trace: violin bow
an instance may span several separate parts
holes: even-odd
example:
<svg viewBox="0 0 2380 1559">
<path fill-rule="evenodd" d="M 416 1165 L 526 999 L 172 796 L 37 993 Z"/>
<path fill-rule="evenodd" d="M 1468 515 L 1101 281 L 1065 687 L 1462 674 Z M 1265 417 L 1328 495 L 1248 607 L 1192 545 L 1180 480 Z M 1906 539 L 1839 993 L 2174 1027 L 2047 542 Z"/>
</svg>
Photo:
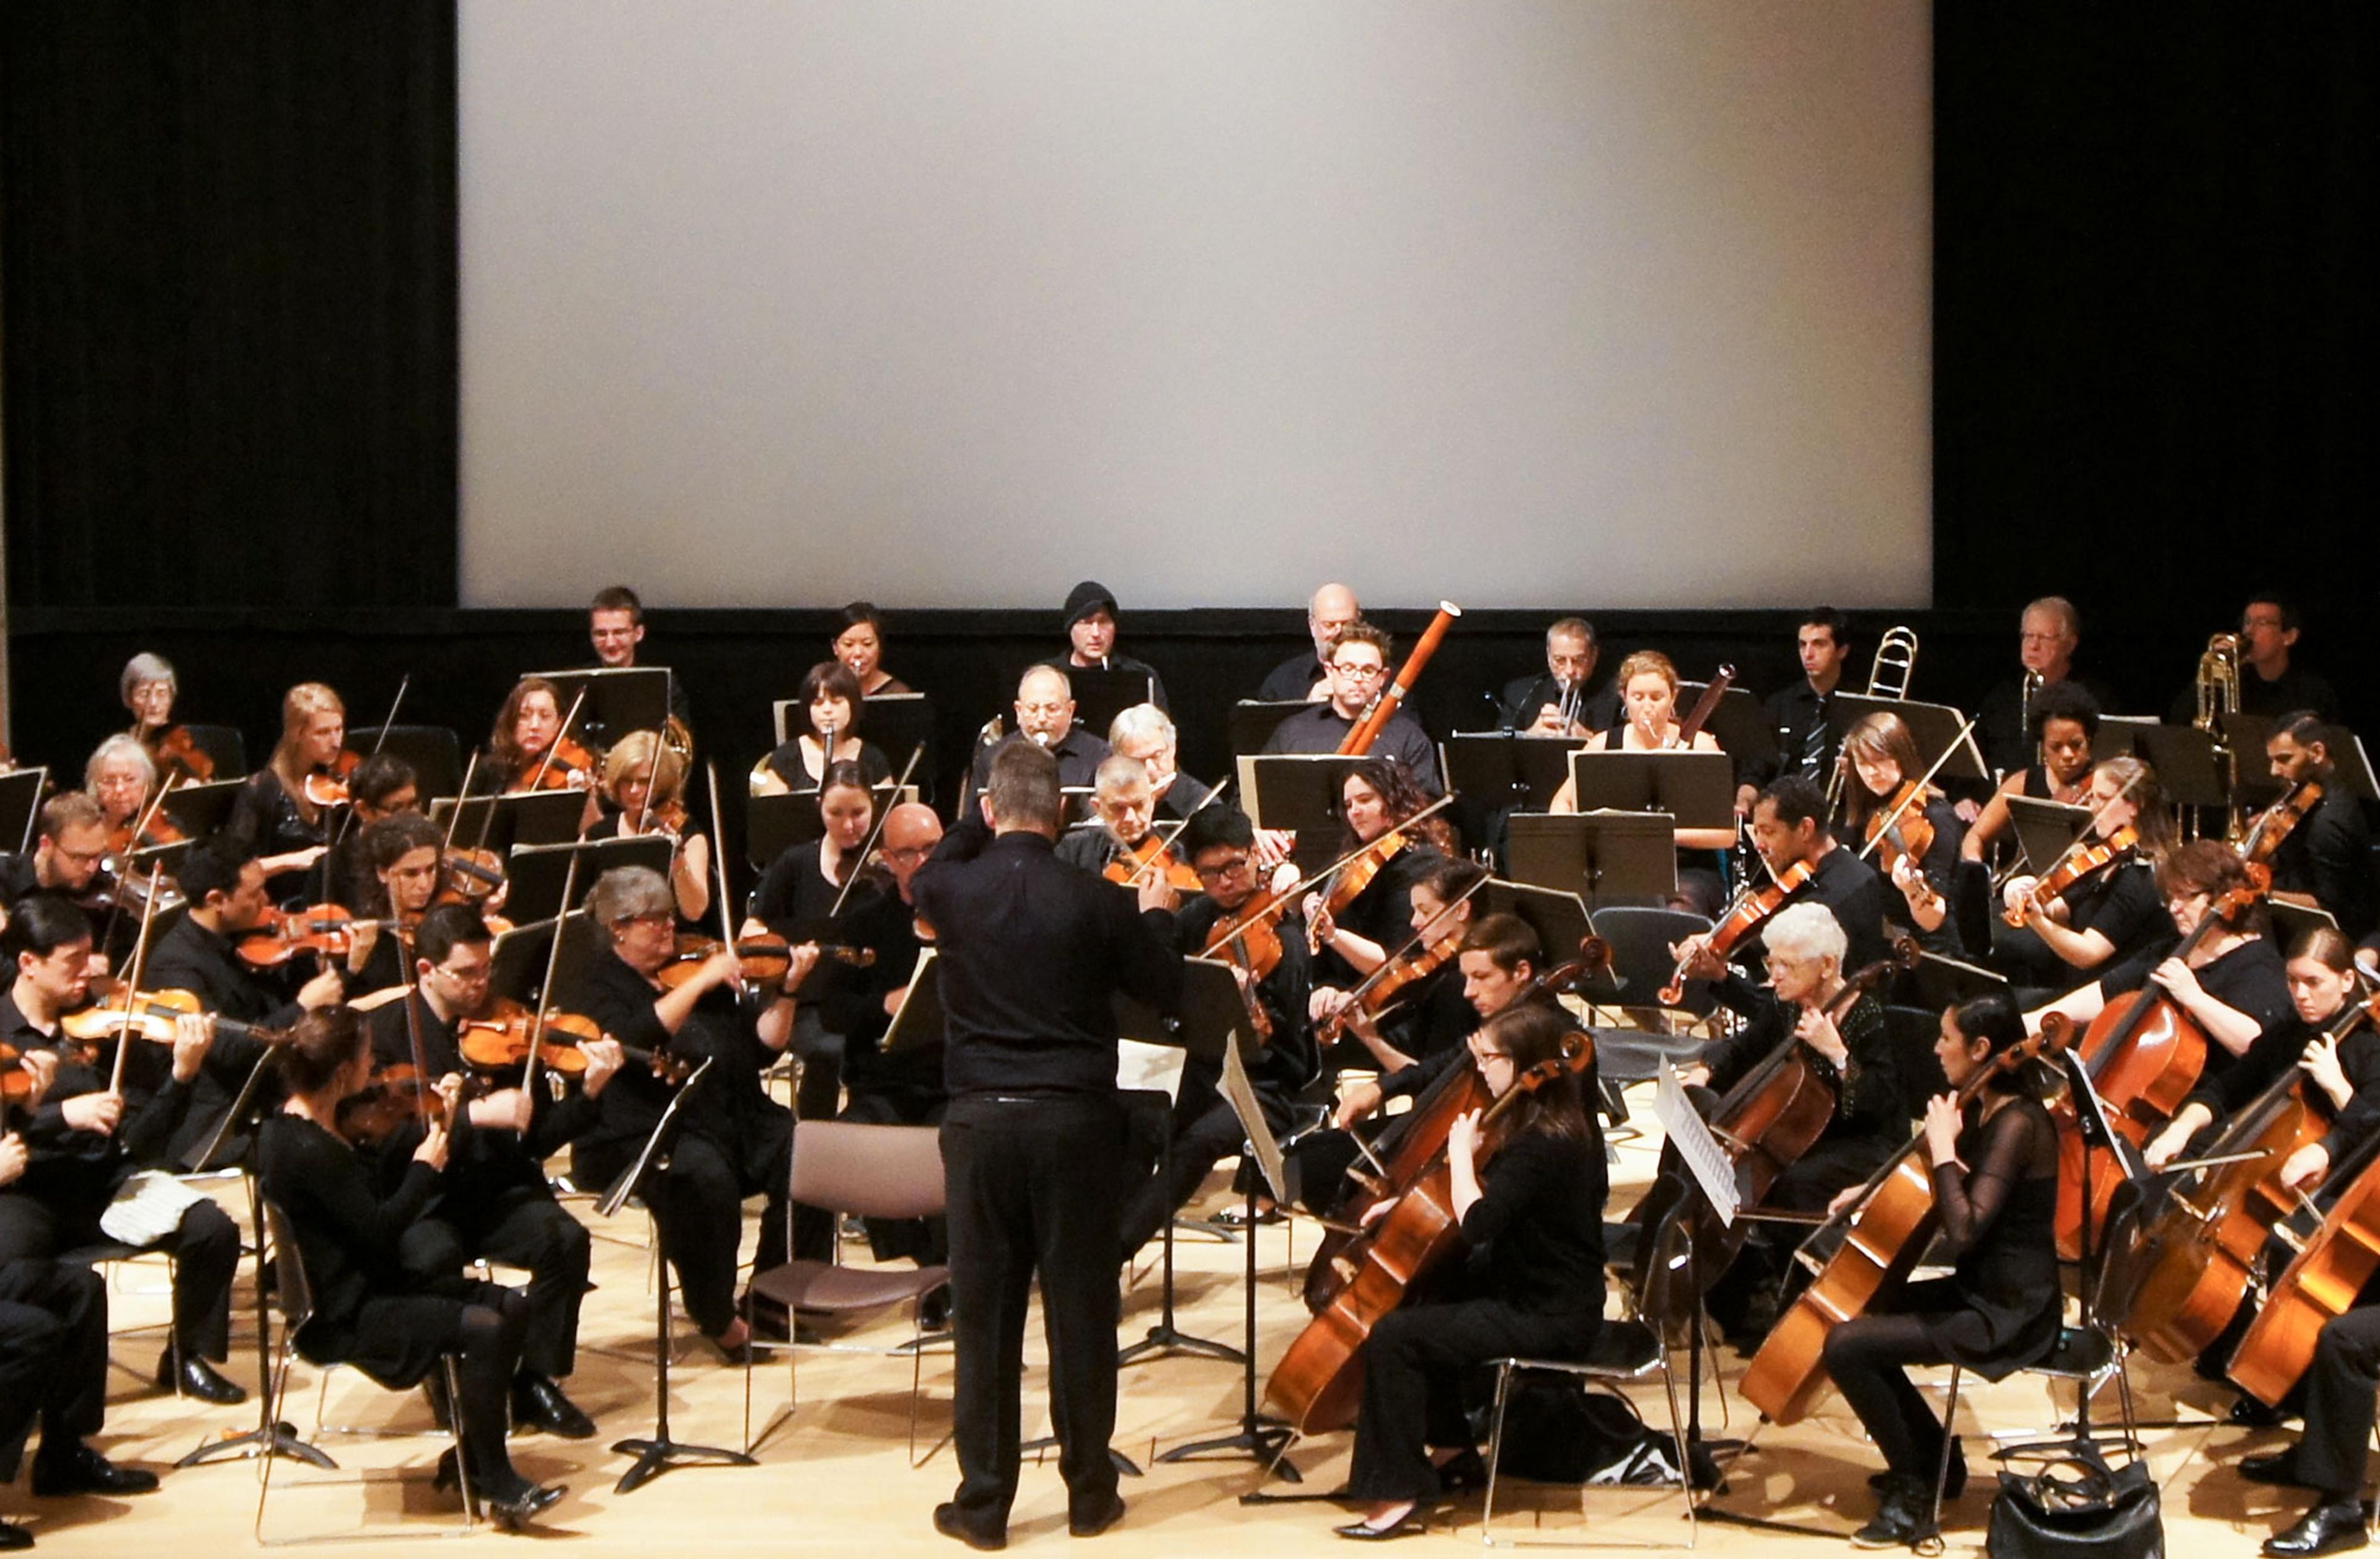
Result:
<svg viewBox="0 0 2380 1559">
<path fill-rule="evenodd" d="M 139 851 L 140 838 L 155 817 L 164 799 L 183 776 L 178 771 L 166 776 L 157 794 L 135 818 L 122 871 L 117 873 L 118 889 L 111 897 L 109 913 L 96 944 L 103 948 L 110 944 L 123 913 L 123 883 L 128 879 L 131 868 L 131 857 Z"/>
<path fill-rule="evenodd" d="M 731 918 L 728 882 L 725 866 L 725 850 L 713 851 L 713 863 L 720 919 L 722 931 L 722 944 L 732 950 L 737 943 L 737 926 Z M 706 781 L 714 820 L 721 815 L 720 795 L 715 761 L 706 760 Z"/>
<path fill-rule="evenodd" d="M 1378 844 L 1377 839 L 1349 850 L 1321 869 L 1299 880 L 1279 894 L 1259 894 L 1267 911 L 1275 906 L 1284 906 L 1296 895 L 1312 890 Z M 1241 917 L 1210 933 L 1210 945 L 1218 945 L 1242 933 L 1264 910 L 1245 911 Z M 1451 803 L 1455 798 L 1451 794 L 1415 812 L 1394 829 L 1384 831 L 1383 837 L 1415 823 Z"/>
<path fill-rule="evenodd" d="M 539 1001 L 529 1030 L 529 1047 L 524 1068 L 522 1087 L 534 1099 L 534 1088 L 541 1055 L 542 1033 L 554 999 L 554 982 L 563 938 L 570 911 L 581 857 L 577 850 L 573 850 L 566 864 L 564 891 L 540 989 Z"/>
<path fill-rule="evenodd" d="M 554 737 L 524 788 L 533 790 L 538 788 L 585 702 L 588 689 L 582 684 Z"/>
<path fill-rule="evenodd" d="M 161 869 L 152 863 L 150 874 L 150 883 L 125 993 L 126 1027 L 119 1033 L 116 1052 L 112 1067 L 109 1092 L 121 1095 L 131 1038 L 130 1027 L 134 1006 L 140 999 L 140 983 L 143 975 L 157 900 Z"/>
<path fill-rule="evenodd" d="M 2137 771 L 2124 785 L 2119 793 L 2093 811 L 2086 826 L 2046 869 L 2035 874 L 2036 880 L 2049 876 L 2087 846 L 2087 842 L 2096 834 L 2098 826 L 2111 809 L 2128 797 L 2139 782 L 2143 773 Z"/>
<path fill-rule="evenodd" d="M 923 746 L 922 742 L 915 745 L 892 787 L 891 800 L 878 811 L 868 834 L 843 882 L 827 917 L 831 921 L 842 913 L 848 896 L 868 859 L 873 854 L 901 793 L 908 785 L 915 768 L 922 757 Z"/>
<path fill-rule="evenodd" d="M 468 762 L 459 795 L 450 817 L 441 848 L 442 862 L 446 853 L 452 849 L 463 813 L 464 802 L 470 798 L 480 753 L 475 746 Z M 493 809 L 492 804 L 483 822 L 480 843 L 483 846 L 487 829 L 492 823 Z"/>
<path fill-rule="evenodd" d="M 404 965 L 403 1000 L 407 1029 L 408 1050 L 416 1078 L 416 1115 L 425 1133 L 431 1127 L 431 1080 L 427 1064 L 426 1048 L 419 1008 L 420 984 L 413 938 L 401 925 L 395 930 Z M 560 932 L 557 920 L 556 941 L 558 944 Z"/>
<path fill-rule="evenodd" d="M 1854 859 L 1864 860 L 1895 825 L 1905 811 L 1922 797 L 1933 779 L 1973 728 L 1979 718 L 1971 716 L 1961 726 L 1958 734 L 1900 803 L 1888 811 L 1874 834 L 1856 854 Z"/>
<path fill-rule="evenodd" d="M 378 729 L 370 753 L 377 756 L 382 749 L 395 720 L 409 689 L 410 671 L 401 676 L 399 688 Z M 351 803 L 343 812 L 330 840 L 334 851 L 343 840 L 346 830 L 353 821 L 354 810 Z M 323 861 L 322 900 L 330 897 L 330 852 L 326 852 Z"/>
<path fill-rule="evenodd" d="M 1136 887 L 1158 859 L 1166 853 L 1187 827 L 1192 817 L 1186 816 L 1177 822 L 1160 837 L 1159 849 L 1155 851 L 1126 878 L 1123 886 Z M 1236 779 L 1236 775 L 1225 777 L 1193 811 L 1191 816 L 1214 803 Z"/>
</svg>

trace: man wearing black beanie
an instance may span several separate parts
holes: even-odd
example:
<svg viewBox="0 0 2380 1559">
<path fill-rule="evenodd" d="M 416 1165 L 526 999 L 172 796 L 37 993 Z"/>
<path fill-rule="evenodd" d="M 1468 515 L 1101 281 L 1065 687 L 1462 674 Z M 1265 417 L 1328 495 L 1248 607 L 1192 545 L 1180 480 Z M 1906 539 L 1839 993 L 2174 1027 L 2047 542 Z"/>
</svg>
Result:
<svg viewBox="0 0 2380 1559">
<path fill-rule="evenodd" d="M 1154 668 L 1135 657 L 1116 652 L 1118 606 L 1113 594 L 1097 581 L 1086 580 L 1075 585 L 1065 601 L 1062 626 L 1071 640 L 1068 652 L 1046 663 L 1068 670 L 1096 668 L 1145 676 L 1149 685 L 1148 701 L 1171 713 L 1162 680 Z"/>
</svg>

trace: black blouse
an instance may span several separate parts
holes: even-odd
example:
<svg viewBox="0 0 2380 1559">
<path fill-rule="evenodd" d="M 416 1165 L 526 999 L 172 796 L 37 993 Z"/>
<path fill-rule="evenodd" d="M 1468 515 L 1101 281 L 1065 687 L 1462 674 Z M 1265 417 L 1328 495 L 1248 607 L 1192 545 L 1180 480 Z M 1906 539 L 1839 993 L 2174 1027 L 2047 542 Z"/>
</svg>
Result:
<svg viewBox="0 0 2380 1559">
<path fill-rule="evenodd" d="M 1462 1234 L 1474 1249 L 1483 1248 L 1490 1291 L 1522 1310 L 1554 1315 L 1600 1315 L 1605 1295 L 1603 1215 L 1609 1187 L 1603 1143 L 1589 1116 L 1590 1130 L 1579 1138 L 1528 1132 L 1505 1144 L 1481 1169 L 1481 1196 L 1462 1218 Z"/>
</svg>

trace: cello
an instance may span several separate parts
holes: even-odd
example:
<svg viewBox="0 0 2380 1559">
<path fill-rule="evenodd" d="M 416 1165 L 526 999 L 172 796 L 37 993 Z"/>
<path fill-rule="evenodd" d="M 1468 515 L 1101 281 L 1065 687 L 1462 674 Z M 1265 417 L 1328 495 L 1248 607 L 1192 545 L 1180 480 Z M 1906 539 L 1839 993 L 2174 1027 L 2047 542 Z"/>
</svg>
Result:
<svg viewBox="0 0 2380 1559">
<path fill-rule="evenodd" d="M 2367 1139 L 2357 1161 L 2339 1167 L 2350 1177 L 2347 1188 L 2326 1212 L 2301 1192 L 2295 1212 L 2274 1226 L 2273 1234 L 2297 1253 L 2280 1276 L 2270 1285 L 2257 1315 L 2242 1337 L 2226 1371 L 2234 1382 L 2268 1406 L 2278 1407 L 2310 1366 L 2322 1326 L 2357 1306 L 2364 1287 L 2380 1271 L 2380 1155 L 2374 1152 L 2380 1140 Z"/>
<path fill-rule="evenodd" d="M 1823 1356 L 1826 1340 L 1835 1326 L 1864 1314 L 1882 1295 L 1904 1282 L 1932 1240 L 1939 1218 L 1931 1174 L 1919 1156 L 1925 1139 L 1920 1133 L 1869 1178 L 1859 1200 L 1813 1232 L 1812 1238 L 1835 1225 L 1846 1228 L 1841 1243 L 1763 1341 L 1740 1384 L 1741 1395 L 1774 1424 L 1791 1425 L 1806 1416 L 1827 1382 Z M 1956 1092 L 1961 1108 L 1996 1078 L 2041 1055 L 2064 1050 L 2072 1042 L 2072 1022 L 2066 1015 L 2053 1012 L 2044 1017 L 2042 1029 L 1978 1069 Z"/>
</svg>

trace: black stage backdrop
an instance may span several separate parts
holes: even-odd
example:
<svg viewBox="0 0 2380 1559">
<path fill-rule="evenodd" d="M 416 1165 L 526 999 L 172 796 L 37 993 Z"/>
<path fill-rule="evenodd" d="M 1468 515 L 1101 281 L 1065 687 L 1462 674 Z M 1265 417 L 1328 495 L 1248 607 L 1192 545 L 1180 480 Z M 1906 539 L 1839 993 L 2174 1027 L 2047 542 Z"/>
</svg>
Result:
<svg viewBox="0 0 2380 1559">
<path fill-rule="evenodd" d="M 454 12 L 451 1 L 368 7 L 20 0 L 0 10 L 8 539 L 18 750 L 72 764 L 115 722 L 115 676 L 132 650 L 158 649 L 183 667 L 186 716 L 240 724 L 261 748 L 287 682 L 315 676 L 344 689 L 358 725 L 375 721 L 405 670 L 419 690 L 407 716 L 480 736 L 515 671 L 584 658 L 574 614 L 455 611 Z M 2362 674 L 2380 639 L 2368 562 L 2374 332 L 2374 14 L 2347 6 L 2270 11 L 2203 3 L 2143 13 L 2046 3 L 1937 7 L 1936 609 L 1900 615 L 1925 636 L 1916 695 L 1967 702 L 2013 661 L 2016 607 L 2046 591 L 2072 595 L 2086 615 L 2085 660 L 2141 711 L 2164 708 L 2252 580 L 2280 580 L 2309 610 L 2307 656 L 2342 684 L 2356 725 L 2380 717 Z M 674 612 L 659 602 L 650 650 L 686 676 L 706 747 L 739 769 L 767 746 L 767 708 L 823 650 L 824 613 Z M 1184 705 L 1185 758 L 1211 776 L 1220 757 L 1222 705 L 1303 639 L 1295 601 L 1314 581 L 1280 579 L 1281 611 L 1127 614 L 1124 646 L 1156 662 Z M 946 757 L 1006 700 L 1005 676 L 1056 644 L 1055 613 L 903 613 L 889 663 L 938 697 Z M 1729 659 L 1762 691 L 1791 678 L 1791 613 L 1701 612 L 1597 615 L 1612 648 L 1663 647 L 1694 676 Z M 1531 665 L 1542 620 L 1475 603 L 1418 695 L 1435 729 L 1473 725 L 1481 690 Z"/>
</svg>

